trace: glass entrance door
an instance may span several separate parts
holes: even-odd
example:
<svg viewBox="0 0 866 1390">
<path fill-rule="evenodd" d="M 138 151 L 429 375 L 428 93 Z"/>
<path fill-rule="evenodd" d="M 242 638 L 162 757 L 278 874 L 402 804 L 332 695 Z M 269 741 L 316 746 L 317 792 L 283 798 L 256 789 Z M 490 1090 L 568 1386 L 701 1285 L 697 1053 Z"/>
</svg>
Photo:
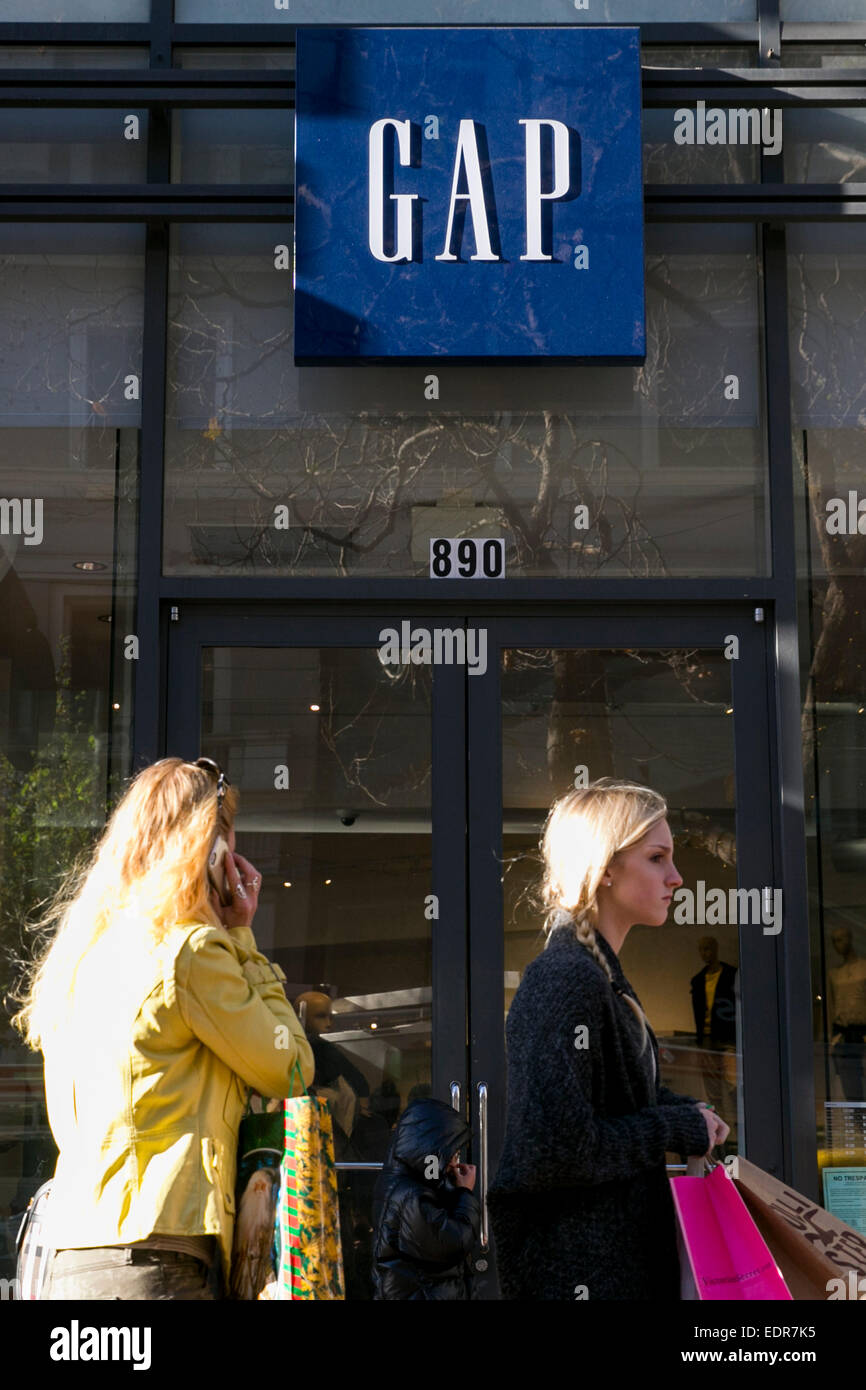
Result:
<svg viewBox="0 0 866 1390">
<path fill-rule="evenodd" d="M 469 683 L 470 769 L 497 768 L 495 785 L 485 773 L 470 776 L 470 907 L 471 1087 L 483 1192 L 495 1171 L 506 1123 L 504 1019 L 527 964 L 543 949 L 539 840 L 548 809 L 563 793 L 604 775 L 651 785 L 667 798 L 677 868 L 683 879 L 664 927 L 634 926 L 623 947 L 620 961 L 659 1039 L 661 1084 L 715 1105 L 730 1127 L 727 1151 L 745 1153 L 764 1168 L 781 1173 L 782 1149 L 777 979 L 782 913 L 772 856 L 771 760 L 766 713 L 765 629 L 746 607 L 713 614 L 559 619 L 491 622 L 488 627 L 489 681 Z M 483 1297 L 496 1297 L 495 1263 L 486 1224 L 477 1269 Z"/>
<path fill-rule="evenodd" d="M 682 887 L 664 928 L 634 927 L 621 960 L 659 1038 L 663 1084 L 714 1103 L 732 1128 L 728 1146 L 781 1173 L 782 1146 L 777 979 L 782 920 L 773 921 L 772 776 L 766 708 L 765 631 L 748 608 L 708 613 L 529 619 L 349 617 L 226 616 L 225 610 L 183 607 L 170 632 L 166 752 L 216 757 L 241 791 L 238 844 L 264 875 L 255 932 L 262 949 L 281 964 L 317 1057 L 316 1090 L 328 1097 L 334 1115 L 348 1298 L 370 1298 L 371 1201 L 375 1178 L 399 1115 L 416 1096 L 432 1094 L 462 1109 L 472 1126 L 480 1197 L 495 1171 L 505 1123 L 506 1069 L 503 1020 L 528 962 L 542 949 L 538 841 L 550 803 L 573 785 L 608 774 L 649 784 L 666 795 Z M 496 1298 L 495 1254 L 486 1225 L 473 1261 L 481 1297 Z"/>
<path fill-rule="evenodd" d="M 254 929 L 259 947 L 285 970 L 287 992 L 306 1028 L 316 1059 L 315 1091 L 329 1100 L 334 1123 L 347 1298 L 371 1299 L 370 1260 L 372 1190 L 398 1116 L 419 1095 L 465 1096 L 465 852 L 463 676 L 456 666 L 394 662 L 381 636 L 387 621 L 247 619 L 184 609 L 170 636 L 166 752 L 216 758 L 239 790 L 238 847 L 262 874 L 263 884 Z M 439 630 L 463 630 L 448 621 Z"/>
</svg>

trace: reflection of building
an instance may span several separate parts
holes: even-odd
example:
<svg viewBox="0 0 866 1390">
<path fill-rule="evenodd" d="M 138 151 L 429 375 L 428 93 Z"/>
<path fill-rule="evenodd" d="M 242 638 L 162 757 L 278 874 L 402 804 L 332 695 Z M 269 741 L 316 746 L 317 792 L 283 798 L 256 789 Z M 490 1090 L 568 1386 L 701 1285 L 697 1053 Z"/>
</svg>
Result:
<svg viewBox="0 0 866 1390">
<path fill-rule="evenodd" d="M 292 339 L 294 28 L 339 20 L 338 0 L 293 0 L 290 17 L 245 0 L 176 0 L 174 8 L 113 0 L 110 30 L 87 0 L 30 0 L 27 21 L 0 28 L 0 86 L 25 90 L 0 112 L 6 186 L 0 236 L 0 499 L 42 498 L 44 540 L 0 534 L 0 932 L 17 944 L 21 917 L 50 886 L 45 875 L 89 843 L 125 773 L 166 751 L 217 756 L 241 790 L 240 843 L 265 876 L 256 935 L 296 985 L 339 980 L 330 1039 L 368 1079 L 371 1110 L 391 1125 L 419 1087 L 462 1106 L 477 1130 L 485 1085 L 490 1162 L 495 1165 L 506 1085 L 502 1014 L 538 948 L 537 840 L 547 805 L 581 775 L 620 774 L 657 786 L 669 799 L 678 866 L 686 883 L 783 889 L 782 936 L 711 922 L 632 930 L 622 960 L 661 1041 L 663 1080 L 691 1094 L 703 1086 L 690 993 L 698 936 L 711 930 L 741 983 L 739 1023 L 723 1057 L 744 1134 L 800 1191 L 820 1198 L 816 1159 L 834 1151 L 823 1108 L 845 1097 L 829 993 L 833 930 L 850 927 L 854 950 L 866 956 L 866 862 L 863 535 L 827 526 L 827 502 L 865 493 L 866 229 L 856 216 L 862 89 L 853 80 L 841 115 L 834 87 L 847 57 L 825 25 L 813 47 L 783 34 L 779 68 L 759 40 L 780 6 L 763 3 L 761 29 L 725 0 L 684 39 L 664 0 L 618 0 L 618 14 L 643 26 L 647 360 L 641 365 L 437 361 L 438 396 L 425 386 L 428 365 L 296 367 Z M 671 138 L 684 62 L 697 100 L 720 68 L 733 106 L 756 75 L 782 89 L 785 65 L 802 67 L 780 159 L 762 161 L 755 146 L 679 146 Z M 51 1138 L 16 1090 L 35 1062 L 10 1045 L 0 1098 L 0 1221 L 34 1190 Z M 488 631 L 488 673 L 380 660 L 380 631 L 400 621 Z M 504 540 L 505 579 L 430 579 L 429 545 L 438 537 Z M 472 22 L 525 23 L 526 5 L 478 6 Z M 831 20 L 831 0 L 787 0 L 788 19 Z M 409 0 L 382 0 L 374 22 L 415 23 Z M 438 0 L 431 22 L 461 26 L 465 5 Z"/>
</svg>

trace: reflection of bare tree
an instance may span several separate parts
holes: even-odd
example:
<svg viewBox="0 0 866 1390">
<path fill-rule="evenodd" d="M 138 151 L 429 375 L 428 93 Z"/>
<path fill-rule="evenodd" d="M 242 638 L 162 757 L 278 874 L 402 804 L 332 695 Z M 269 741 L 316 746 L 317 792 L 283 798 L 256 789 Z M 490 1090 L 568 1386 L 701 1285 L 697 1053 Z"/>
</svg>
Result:
<svg viewBox="0 0 866 1390">
<path fill-rule="evenodd" d="M 588 725 L 593 715 L 607 707 L 605 653 L 595 650 L 575 651 L 559 649 L 549 653 L 553 671 L 553 695 L 548 726 L 547 749 L 548 769 L 552 786 L 567 785 L 572 778 L 575 765 L 589 759 L 590 731 Z M 609 720 L 593 720 L 592 755 L 596 766 L 612 766 L 613 752 Z M 584 719 L 575 724 L 573 712 L 575 707 L 580 709 Z"/>
<path fill-rule="evenodd" d="M 511 544 L 510 572 L 593 575 L 605 569 L 640 576 L 663 576 L 670 571 L 662 547 L 650 532 L 645 494 L 649 473 L 637 443 L 644 420 L 666 422 L 669 449 L 701 459 L 709 445 L 725 465 L 731 431 L 718 431 L 720 376 L 741 352 L 743 336 L 718 331 L 754 319 L 754 258 L 689 256 L 683 285 L 679 255 L 648 258 L 648 346 L 645 366 L 597 373 L 598 399 L 586 376 L 575 376 L 575 410 L 491 409 L 482 414 L 341 409 L 338 398 L 324 410 L 304 408 L 304 382 L 283 370 L 292 348 L 285 299 L 276 300 L 260 259 L 196 253 L 176 262 L 170 311 L 169 414 L 181 427 L 170 434 L 169 485 L 181 505 L 200 562 L 216 568 L 348 573 L 372 568 L 426 574 L 428 528 L 415 512 L 445 504 L 460 508 L 457 535 L 502 533 Z M 635 448 L 624 448 L 604 421 L 634 430 Z M 273 523 L 276 507 L 288 507 L 291 522 L 286 530 Z M 705 364 L 691 346 L 711 342 L 712 356 Z M 576 526 L 578 505 L 588 513 Z M 733 450 L 730 464 L 744 463 Z"/>
<path fill-rule="evenodd" d="M 853 701 L 862 703 L 866 692 L 862 659 L 866 622 L 866 536 L 828 533 L 827 503 L 833 496 L 847 498 L 848 489 L 862 488 L 862 428 L 866 418 L 866 386 L 861 375 L 852 377 L 847 364 L 861 361 L 866 308 L 861 271 L 835 255 L 799 255 L 790 257 L 792 282 L 791 311 L 793 329 L 792 362 L 799 413 L 808 422 L 828 422 L 829 429 L 805 427 L 793 436 L 806 504 L 810 562 L 809 585 L 811 653 L 803 684 L 801 723 L 804 775 L 809 786 L 823 728 L 818 713 L 819 703 Z"/>
<path fill-rule="evenodd" d="M 801 731 L 805 765 L 812 762 L 818 732 L 817 701 L 863 700 L 866 690 L 862 658 L 866 608 L 866 536 L 829 535 L 826 528 L 828 500 L 836 494 L 834 479 L 809 473 L 805 440 L 802 456 L 806 494 L 814 541 L 826 579 L 822 585 L 815 583 L 812 598 L 819 617 L 806 681 L 801 719 Z"/>
<path fill-rule="evenodd" d="M 404 740 L 395 745 L 391 735 L 396 713 L 406 715 L 410 708 L 420 716 L 425 705 L 429 707 L 429 674 L 411 666 L 398 668 L 397 679 L 388 679 L 387 668 L 382 668 L 378 679 L 359 695 L 355 688 L 350 693 L 340 687 L 340 671 L 327 671 L 327 649 L 322 649 L 324 706 L 318 723 L 319 737 L 333 759 L 343 781 L 341 790 L 359 792 L 375 805 L 385 808 L 393 804 L 392 792 L 398 792 L 400 801 L 429 782 L 431 774 L 429 747 L 422 736 L 413 761 L 411 743 Z M 417 729 L 424 727 L 423 718 L 412 721 Z M 348 693 L 350 713 L 341 713 L 347 706 Z M 423 688 L 415 689 L 423 681 Z"/>
<path fill-rule="evenodd" d="M 819 734 L 818 703 L 851 700 L 862 702 L 866 691 L 861 657 L 866 626 L 866 536 L 827 533 L 827 503 L 832 496 L 847 498 L 848 489 L 862 489 L 863 427 L 866 422 L 866 380 L 850 365 L 862 363 L 866 308 L 861 253 L 855 261 L 834 252 L 832 234 L 827 250 L 817 246 L 815 254 L 800 254 L 790 257 L 792 341 L 792 364 L 798 413 L 808 426 L 795 435 L 795 451 L 799 461 L 807 509 L 811 558 L 812 648 L 804 685 L 801 730 L 806 774 L 809 779 Z"/>
<path fill-rule="evenodd" d="M 384 428 L 382 419 L 299 415 L 289 431 L 218 433 L 218 426 L 209 427 L 209 447 L 203 449 L 200 435 L 186 440 L 174 457 L 173 476 L 186 492 L 195 480 L 188 521 L 204 531 L 214 519 L 213 483 L 240 503 L 232 555 L 234 564 L 295 570 L 322 566 L 324 551 L 337 573 L 354 570 L 365 555 L 385 563 L 390 537 L 395 549 L 405 550 L 412 508 L 456 500 L 465 510 L 460 534 L 469 535 L 494 521 L 513 547 L 510 563 L 526 573 L 558 572 L 568 551 L 568 571 L 589 574 L 616 560 L 635 576 L 664 575 L 667 571 L 660 549 L 640 518 L 641 473 L 624 452 L 604 439 L 580 439 L 574 419 L 545 411 L 483 421 L 443 415 L 431 422 L 404 415 Z M 200 554 L 207 564 L 225 566 L 225 536 L 221 536 Z M 287 506 L 291 522 L 285 531 L 274 526 L 275 507 Z M 578 531 L 573 525 L 576 505 L 587 507 L 587 524 Z M 514 486 L 514 477 L 535 479 L 533 496 Z M 620 463 L 616 491 L 610 486 L 611 455 Z M 427 557 L 416 562 L 417 572 L 426 573 Z M 473 527 L 473 509 L 479 509 L 479 522 Z"/>
<path fill-rule="evenodd" d="M 513 674 L 524 672 L 549 672 L 552 688 L 546 743 L 546 768 L 551 800 L 573 786 L 573 774 L 579 764 L 591 768 L 592 778 L 616 767 L 616 749 L 611 715 L 630 723 L 611 686 L 611 656 L 618 655 L 646 669 L 647 678 L 657 677 L 662 671 L 669 673 L 689 702 L 718 711 L 720 694 L 718 674 L 696 649 L 651 650 L 622 649 L 616 654 L 600 649 L 579 650 L 535 648 L 508 650 L 504 655 L 504 670 Z M 702 850 L 728 866 L 736 864 L 736 838 L 731 829 L 703 813 L 673 808 L 669 818 L 679 846 Z M 686 750 L 681 754 L 655 746 L 643 726 L 639 734 L 647 746 L 647 763 L 658 757 L 690 771 L 695 767 Z"/>
<path fill-rule="evenodd" d="M 647 258 L 648 348 L 644 367 L 575 378 L 574 409 L 494 409 L 482 414 L 359 410 L 319 388 L 305 396 L 304 382 L 280 368 L 292 351 L 287 315 L 257 257 L 186 254 L 175 265 L 170 313 L 170 415 L 180 427 L 170 433 L 169 485 L 180 502 L 200 561 L 217 569 L 250 567 L 296 573 L 427 572 L 426 540 L 431 535 L 505 535 L 510 543 L 510 572 L 590 576 L 611 570 L 636 576 L 665 576 L 671 570 L 659 539 L 649 531 L 647 489 L 662 482 L 639 448 L 623 447 L 622 428 L 663 426 L 671 463 L 701 462 L 709 452 L 724 466 L 744 466 L 735 436 L 757 435 L 757 430 L 719 430 L 720 423 L 745 421 L 721 401 L 721 377 L 757 353 L 756 277 L 753 252 L 716 256 L 680 250 Z M 554 652 L 554 689 L 549 715 L 547 760 L 556 783 L 580 760 L 581 724 L 573 718 L 573 706 L 589 707 L 605 680 L 604 653 Z M 380 803 L 383 794 L 369 774 L 375 759 L 375 737 L 347 758 L 325 720 L 322 730 L 347 782 Z M 706 703 L 695 654 L 671 652 L 664 657 L 688 699 Z M 437 531 L 436 506 L 451 508 L 448 531 Z M 705 831 L 722 855 L 724 828 L 709 826 Z M 286 528 L 273 524 L 279 507 L 289 514 Z M 612 763 L 611 731 L 602 761 Z"/>
<path fill-rule="evenodd" d="M 31 420 L 50 415 L 88 430 L 88 435 L 80 437 L 83 446 L 95 428 L 108 429 L 108 419 L 120 411 L 133 415 L 136 407 L 124 403 L 124 376 L 139 373 L 142 299 L 137 271 L 125 268 L 108 255 L 92 254 L 75 267 L 52 255 L 25 257 L 18 252 L 0 256 L 0 277 L 4 299 L 2 362 L 5 378 L 2 389 L 4 414 L 30 415 Z"/>
</svg>

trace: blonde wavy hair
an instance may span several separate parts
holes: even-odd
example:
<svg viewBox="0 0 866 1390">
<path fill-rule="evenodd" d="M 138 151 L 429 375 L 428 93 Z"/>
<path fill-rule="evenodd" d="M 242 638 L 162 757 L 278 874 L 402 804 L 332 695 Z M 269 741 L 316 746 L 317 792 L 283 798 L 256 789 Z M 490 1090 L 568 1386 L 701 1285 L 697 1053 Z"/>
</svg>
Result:
<svg viewBox="0 0 866 1390">
<path fill-rule="evenodd" d="M 552 929 L 570 919 L 578 941 L 589 951 L 613 985 L 610 966 L 599 946 L 596 932 L 598 890 L 607 869 L 616 854 L 632 846 L 669 813 L 665 799 L 653 789 L 628 781 L 603 776 L 585 787 L 571 791 L 553 804 L 545 825 L 540 846 L 544 864 L 541 896 L 546 912 L 544 927 L 549 942 Z M 643 1051 L 648 1043 L 647 1020 L 637 1001 L 622 991 L 622 995 L 640 1021 Z"/>
<path fill-rule="evenodd" d="M 198 921 L 217 926 L 221 924 L 210 902 L 207 863 L 216 835 L 229 836 L 237 811 L 237 792 L 226 783 L 220 804 L 216 771 L 167 756 L 136 774 L 111 816 L 94 850 L 70 869 L 43 915 L 31 926 L 44 943 L 27 968 L 14 998 L 23 1005 L 11 1020 L 28 1046 L 37 1051 L 72 1001 L 77 971 L 87 953 L 114 924 L 147 931 L 155 947 L 175 922 Z"/>
</svg>

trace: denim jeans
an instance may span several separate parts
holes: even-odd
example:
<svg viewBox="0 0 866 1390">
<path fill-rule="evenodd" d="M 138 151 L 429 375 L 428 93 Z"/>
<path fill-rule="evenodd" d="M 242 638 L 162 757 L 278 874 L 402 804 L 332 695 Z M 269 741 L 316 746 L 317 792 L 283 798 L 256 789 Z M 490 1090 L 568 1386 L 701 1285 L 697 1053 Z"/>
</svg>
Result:
<svg viewBox="0 0 866 1390">
<path fill-rule="evenodd" d="M 106 1300 L 215 1300 L 224 1298 L 222 1270 L 218 1253 L 210 1271 L 203 1262 L 188 1254 L 167 1250 L 148 1250 L 131 1247 L 103 1247 L 99 1248 L 60 1250 L 54 1257 L 44 1296 L 49 1301 Z"/>
</svg>

